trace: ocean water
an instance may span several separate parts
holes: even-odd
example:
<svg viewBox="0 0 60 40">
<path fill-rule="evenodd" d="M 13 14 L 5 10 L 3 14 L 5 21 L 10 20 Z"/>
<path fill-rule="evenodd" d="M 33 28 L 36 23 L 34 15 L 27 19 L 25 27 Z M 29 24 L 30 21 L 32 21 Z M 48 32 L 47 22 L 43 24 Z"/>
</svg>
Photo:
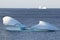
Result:
<svg viewBox="0 0 60 40">
<path fill-rule="evenodd" d="M 60 31 L 50 32 L 15 32 L 7 31 L 5 30 L 5 26 L 3 25 L 2 18 L 5 16 L 10 16 L 14 18 L 20 22 L 28 27 L 30 27 L 34 25 L 38 24 L 39 20 L 44 21 L 50 23 L 54 25 L 60 29 L 60 9 L 28 9 L 14 8 L 0 8 L 0 40 L 60 40 Z"/>
</svg>

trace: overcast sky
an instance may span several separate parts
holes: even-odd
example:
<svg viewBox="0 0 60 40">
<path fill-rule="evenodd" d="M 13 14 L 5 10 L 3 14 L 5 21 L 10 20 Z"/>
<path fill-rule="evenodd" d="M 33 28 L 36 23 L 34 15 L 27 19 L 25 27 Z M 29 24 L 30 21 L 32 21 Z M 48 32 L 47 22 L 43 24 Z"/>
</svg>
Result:
<svg viewBox="0 0 60 40">
<path fill-rule="evenodd" d="M 60 8 L 60 4 L 59 6 L 60 2 L 60 0 L 0 0 L 0 8 L 38 8 L 41 4 L 43 6 L 47 6 L 49 8 Z"/>
</svg>

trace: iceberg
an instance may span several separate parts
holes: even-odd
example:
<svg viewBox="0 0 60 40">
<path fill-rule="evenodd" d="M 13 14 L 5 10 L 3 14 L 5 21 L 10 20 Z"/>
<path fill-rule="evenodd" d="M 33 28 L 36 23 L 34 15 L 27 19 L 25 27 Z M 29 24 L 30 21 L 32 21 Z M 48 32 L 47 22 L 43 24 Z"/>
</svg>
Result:
<svg viewBox="0 0 60 40">
<path fill-rule="evenodd" d="M 3 16 L 3 23 L 6 27 L 6 30 L 17 31 L 21 31 L 26 29 L 26 26 L 21 23 L 17 20 L 9 16 L 5 16 L 4 18 Z"/>
<path fill-rule="evenodd" d="M 39 24 L 32 26 L 30 30 L 33 31 L 51 31 L 60 30 L 58 28 L 51 24 L 43 21 L 39 21 Z"/>
</svg>

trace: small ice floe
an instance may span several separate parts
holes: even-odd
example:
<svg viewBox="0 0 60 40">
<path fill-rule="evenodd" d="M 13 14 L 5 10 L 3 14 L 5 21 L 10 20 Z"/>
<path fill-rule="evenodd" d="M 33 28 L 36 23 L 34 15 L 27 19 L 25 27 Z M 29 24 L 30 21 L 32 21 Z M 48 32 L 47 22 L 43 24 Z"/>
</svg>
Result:
<svg viewBox="0 0 60 40">
<path fill-rule="evenodd" d="M 13 18 L 9 16 L 5 16 L 4 18 L 3 16 L 3 23 L 6 27 L 6 30 L 15 31 L 20 31 L 25 30 L 26 26 L 20 23 L 20 22 Z"/>
<path fill-rule="evenodd" d="M 39 6 L 39 9 L 47 9 L 47 7 L 45 6 Z"/>
<path fill-rule="evenodd" d="M 32 26 L 30 30 L 33 31 L 51 31 L 60 30 L 58 28 L 49 23 L 43 21 L 39 21 L 39 24 L 38 24 L 34 26 Z"/>
<path fill-rule="evenodd" d="M 43 6 L 42 9 L 47 9 L 47 7 Z"/>
</svg>

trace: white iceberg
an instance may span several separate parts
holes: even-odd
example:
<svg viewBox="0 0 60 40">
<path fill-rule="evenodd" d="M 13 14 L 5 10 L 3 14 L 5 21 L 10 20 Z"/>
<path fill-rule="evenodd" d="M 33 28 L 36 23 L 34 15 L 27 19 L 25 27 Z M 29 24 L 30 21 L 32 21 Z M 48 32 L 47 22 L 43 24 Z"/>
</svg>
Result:
<svg viewBox="0 0 60 40">
<path fill-rule="evenodd" d="M 47 9 L 47 7 L 43 6 L 42 9 Z"/>
<path fill-rule="evenodd" d="M 47 9 L 47 7 L 45 6 L 39 6 L 39 9 Z"/>
<path fill-rule="evenodd" d="M 49 23 L 43 21 L 39 21 L 39 24 L 32 26 L 30 30 L 33 31 L 51 31 L 60 30 L 58 28 Z"/>
<path fill-rule="evenodd" d="M 25 30 L 25 28 L 26 26 L 20 23 L 20 22 L 13 18 L 9 16 L 5 16 L 4 18 L 3 16 L 3 23 L 6 27 L 7 25 L 6 30 L 17 31 Z"/>
</svg>

